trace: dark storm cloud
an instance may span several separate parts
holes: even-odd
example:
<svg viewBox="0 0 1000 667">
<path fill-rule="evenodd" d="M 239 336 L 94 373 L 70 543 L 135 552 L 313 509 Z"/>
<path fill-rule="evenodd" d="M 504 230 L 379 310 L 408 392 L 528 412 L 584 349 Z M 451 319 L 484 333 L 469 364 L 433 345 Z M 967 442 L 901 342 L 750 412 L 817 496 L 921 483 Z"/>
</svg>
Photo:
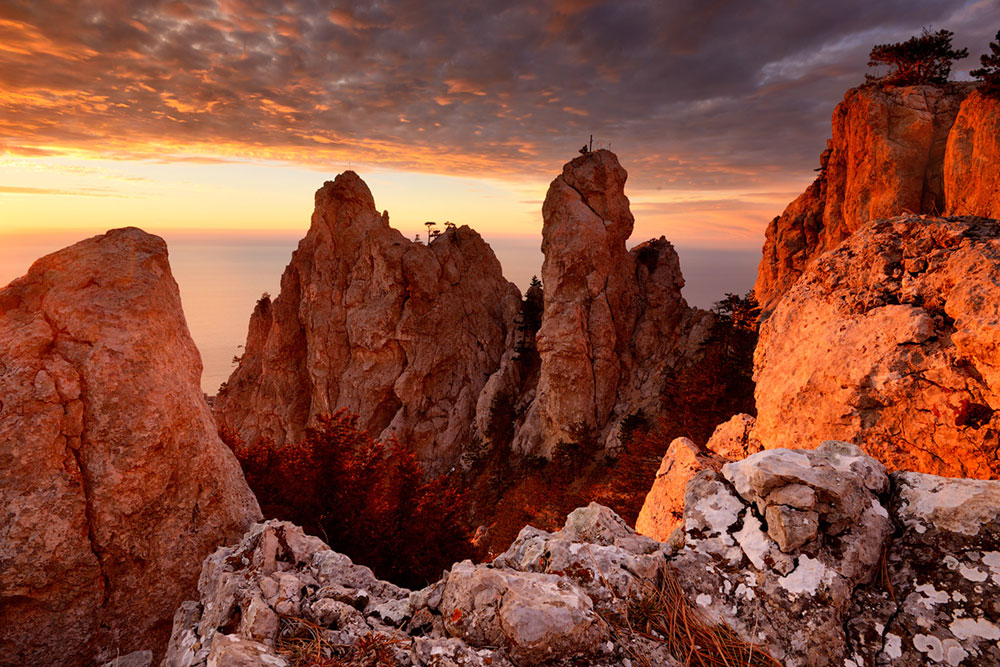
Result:
<svg viewBox="0 0 1000 667">
<path fill-rule="evenodd" d="M 637 187 L 670 189 L 763 187 L 812 168 L 828 134 L 830 113 L 846 89 L 863 81 L 867 52 L 874 43 L 903 40 L 928 25 L 955 30 L 957 44 L 978 55 L 1000 26 L 1000 1 L 899 0 L 823 3 L 789 0 L 752 2 L 636 0 L 563 0 L 496 3 L 385 1 L 329 3 L 316 0 L 93 0 L 71 1 L 6 0 L 0 7 L 0 147 L 25 153 L 72 147 L 117 156 L 165 157 L 196 152 L 319 163 L 345 160 L 451 173 L 548 175 L 591 134 L 623 156 Z M 974 57 L 958 65 L 959 71 L 974 66 Z"/>
</svg>

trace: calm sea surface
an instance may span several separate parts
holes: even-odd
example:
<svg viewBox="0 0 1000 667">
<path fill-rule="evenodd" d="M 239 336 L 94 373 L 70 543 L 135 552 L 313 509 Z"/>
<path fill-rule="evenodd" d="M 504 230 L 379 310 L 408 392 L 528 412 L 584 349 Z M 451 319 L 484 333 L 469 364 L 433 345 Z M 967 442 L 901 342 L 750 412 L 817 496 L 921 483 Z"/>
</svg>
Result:
<svg viewBox="0 0 1000 667">
<path fill-rule="evenodd" d="M 202 356 L 204 367 L 202 386 L 206 393 L 213 394 L 234 368 L 233 357 L 241 352 L 239 348 L 245 341 L 249 316 L 257 299 L 265 292 L 277 297 L 281 275 L 305 230 L 282 232 L 184 232 L 154 230 L 168 242 L 172 271 L 180 289 L 188 325 Z M 680 246 L 678 250 L 686 283 L 684 294 L 689 304 L 708 308 L 727 292 L 743 293 L 753 286 L 760 250 L 718 250 Z M 93 235 L 93 233 L 67 231 L 32 234 L 0 234 L 0 287 L 24 274 L 35 259 Z M 487 238 L 504 267 L 505 275 L 522 289 L 526 288 L 532 275 L 539 274 L 541 265 L 540 238 Z"/>
</svg>

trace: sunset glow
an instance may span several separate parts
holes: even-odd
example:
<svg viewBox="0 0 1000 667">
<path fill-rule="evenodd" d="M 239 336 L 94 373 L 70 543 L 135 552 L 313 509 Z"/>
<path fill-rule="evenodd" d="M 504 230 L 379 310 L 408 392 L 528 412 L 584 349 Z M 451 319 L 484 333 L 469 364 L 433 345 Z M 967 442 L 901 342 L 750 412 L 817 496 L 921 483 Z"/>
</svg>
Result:
<svg viewBox="0 0 1000 667">
<path fill-rule="evenodd" d="M 212 229 L 287 229 L 305 226 L 314 189 L 347 167 L 360 172 L 400 229 L 417 231 L 427 218 L 474 224 L 483 234 L 538 235 L 538 207 L 549 179 L 589 136 L 618 152 L 631 175 L 629 191 L 637 205 L 637 239 L 663 234 L 678 242 L 745 247 L 759 246 L 762 228 L 809 179 L 830 112 L 843 90 L 860 80 L 866 48 L 878 38 L 904 35 L 929 22 L 947 22 L 962 43 L 981 43 L 997 2 L 910 2 L 903 14 L 887 3 L 788 12 L 761 2 L 734 12 L 723 7 L 690 9 L 675 3 L 603 3 L 590 0 L 506 4 L 502 11 L 486 13 L 434 3 L 320 5 L 303 1 L 185 0 L 133 3 L 92 0 L 81 2 L 7 2 L 0 11 L 0 231 L 66 227 L 96 229 L 125 224 Z M 730 53 L 735 33 L 767 25 L 768 40 L 740 40 L 738 54 Z"/>
</svg>

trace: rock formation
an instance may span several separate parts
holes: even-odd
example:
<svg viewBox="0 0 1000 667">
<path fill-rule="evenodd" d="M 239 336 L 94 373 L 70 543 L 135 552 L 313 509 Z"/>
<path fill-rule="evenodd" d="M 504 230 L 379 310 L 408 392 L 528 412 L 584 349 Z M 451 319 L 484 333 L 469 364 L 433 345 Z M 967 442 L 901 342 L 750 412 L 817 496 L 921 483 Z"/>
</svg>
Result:
<svg viewBox="0 0 1000 667">
<path fill-rule="evenodd" d="M 613 512 L 594 503 L 570 513 L 562 530 L 551 533 L 526 526 L 511 547 L 489 564 L 458 563 L 423 590 L 409 591 L 384 582 L 291 524 L 273 521 L 254 526 L 238 545 L 221 548 L 204 562 L 199 586 L 200 600 L 183 603 L 177 613 L 165 667 L 241 664 L 250 667 L 287 666 L 288 637 L 320 637 L 329 651 L 381 644 L 389 654 L 387 665 L 604 665 L 643 664 L 672 667 L 683 663 L 688 654 L 671 655 L 665 638 L 640 627 L 650 614 L 662 613 L 679 621 L 677 604 L 714 626 L 725 622 L 739 640 L 756 643 L 788 667 L 807 665 L 994 665 L 1000 658 L 1000 607 L 1000 482 L 949 479 L 914 473 L 886 473 L 885 467 L 851 444 L 829 441 L 812 450 L 768 450 L 696 475 L 688 485 L 683 528 L 666 544 L 637 535 Z M 685 598 L 658 598 L 650 592 L 677 585 Z"/>
<path fill-rule="evenodd" d="M 956 208 L 945 201 L 948 190 L 955 191 L 952 175 L 974 167 L 945 168 L 945 155 L 950 133 L 964 99 L 974 88 L 974 84 L 950 84 L 944 87 L 932 86 L 885 87 L 867 86 L 850 90 L 834 112 L 832 120 L 832 138 L 820 159 L 820 173 L 815 182 L 768 225 L 755 291 L 764 312 L 772 311 L 778 300 L 818 256 L 836 246 L 866 222 L 907 212 L 937 214 Z M 967 194 L 963 195 L 964 214 L 991 215 L 989 211 L 976 209 L 982 201 Z M 973 155 L 973 149 L 954 148 L 952 154 Z M 978 147 L 994 141 L 980 133 Z M 989 158 L 996 166 L 1000 154 L 993 153 Z M 980 148 L 975 156 L 983 156 Z"/>
<path fill-rule="evenodd" d="M 868 223 L 840 247 L 816 260 L 762 325 L 755 357 L 757 421 L 754 433 L 766 448 L 801 446 L 831 432 L 858 445 L 893 468 L 951 476 L 989 478 L 1000 476 L 997 457 L 1000 398 L 1000 367 L 997 356 L 1000 331 L 1000 228 L 996 221 L 979 218 L 943 218 L 905 216 Z"/>
<path fill-rule="evenodd" d="M 1000 99 L 977 90 L 968 97 L 962 105 L 948 138 L 944 164 L 944 176 L 947 213 L 951 215 L 976 215 L 1000 220 Z"/>
<path fill-rule="evenodd" d="M 193 592 L 199 562 L 221 543 L 238 537 L 261 514 L 234 457 L 220 440 L 200 389 L 201 360 L 188 332 L 163 240 L 129 227 L 94 237 L 36 261 L 26 275 L 0 291 L 0 580 L 0 665 L 89 665 L 137 650 L 164 650 L 175 606 Z"/>
<path fill-rule="evenodd" d="M 718 427 L 703 449 L 686 437 L 675 438 L 671 443 L 663 457 L 652 486 L 647 494 L 636 521 L 636 532 L 660 541 L 668 541 L 673 531 L 682 526 L 687 484 L 704 469 L 719 472 L 725 463 L 741 460 L 763 448 L 752 433 L 755 418 L 740 413 Z"/>
<path fill-rule="evenodd" d="M 512 446 L 519 453 L 550 457 L 559 445 L 594 444 L 611 448 L 618 424 L 628 416 L 640 413 L 657 414 L 663 386 L 676 369 L 695 359 L 713 321 L 711 313 L 689 308 L 681 295 L 683 281 L 676 252 L 665 238 L 648 241 L 628 251 L 624 245 L 632 231 L 633 219 L 624 190 L 627 174 L 611 151 L 597 150 L 570 161 L 551 184 L 543 206 L 543 263 L 544 309 L 536 341 L 539 366 L 537 385 L 526 390 L 512 386 L 517 376 L 505 362 L 480 398 L 477 421 L 481 435 L 494 432 L 496 419 L 508 419 L 512 403 L 516 425 Z M 515 399 L 517 393 L 530 395 L 531 401 Z"/>
<path fill-rule="evenodd" d="M 294 617 L 317 624 L 327 646 L 353 646 L 362 640 L 382 642 L 391 653 L 392 664 L 411 665 L 511 667 L 515 665 L 557 664 L 622 665 L 626 649 L 652 657 L 657 665 L 676 664 L 657 642 L 635 636 L 632 646 L 609 642 L 609 626 L 599 615 L 598 610 L 623 609 L 629 593 L 644 580 L 655 581 L 666 567 L 665 546 L 637 535 L 609 510 L 594 504 L 569 515 L 564 529 L 553 534 L 527 527 L 512 547 L 491 565 L 455 564 L 441 580 L 419 591 L 410 591 L 376 579 L 368 568 L 358 566 L 291 524 L 273 521 L 254 526 L 238 545 L 220 549 L 205 561 L 199 584 L 200 601 L 185 602 L 178 610 L 164 667 L 186 667 L 233 664 L 274 667 L 288 665 L 276 649 L 279 629 L 295 630 Z"/>
<path fill-rule="evenodd" d="M 1000 547 L 997 528 L 1000 515 L 1000 482 L 944 478 L 916 473 L 885 474 L 885 468 L 848 443 L 827 442 L 813 451 L 769 450 L 723 467 L 722 474 L 703 471 L 688 486 L 683 545 L 672 561 L 683 589 L 713 621 L 728 623 L 742 638 L 757 637 L 787 667 L 802 665 L 994 665 L 1000 660 L 1000 611 L 995 604 L 1000 588 Z"/>
<path fill-rule="evenodd" d="M 374 435 L 394 435 L 418 454 L 430 474 L 475 458 L 471 450 L 511 445 L 518 454 L 550 457 L 559 443 L 611 445 L 621 420 L 642 411 L 655 415 L 664 384 L 676 369 L 696 359 L 714 320 L 709 312 L 689 308 L 681 296 L 682 280 L 677 253 L 664 237 L 625 250 L 634 223 L 623 188 L 627 175 L 612 152 L 599 150 L 571 161 L 551 184 L 543 209 L 543 295 L 537 288 L 523 304 L 515 287 L 502 277 L 499 263 L 483 240 L 470 227 L 451 228 L 427 245 L 409 241 L 388 226 L 388 215 L 377 213 L 370 191 L 355 173 L 346 172 L 318 191 L 311 227 L 286 269 L 278 299 L 262 298 L 252 316 L 243 358 L 216 400 L 215 413 L 220 425 L 235 429 L 247 443 L 264 436 L 280 443 L 300 438 L 318 415 L 345 408 L 360 415 L 360 425 Z"/>
<path fill-rule="evenodd" d="M 235 429 L 249 444 L 263 436 L 280 443 L 297 440 L 319 415 L 345 408 L 360 415 L 360 425 L 374 435 L 393 435 L 413 449 L 430 472 L 441 472 L 454 464 L 469 439 L 478 395 L 490 374 L 496 371 L 521 300 L 517 287 L 503 279 L 499 263 L 479 234 L 467 227 L 450 228 L 427 244 L 409 241 L 389 226 L 388 213 L 378 214 L 370 190 L 354 172 L 345 172 L 318 190 L 311 226 L 281 278 L 281 293 L 272 303 L 264 297 L 253 312 L 243 359 L 217 398 L 215 413 L 220 425 Z"/>
</svg>

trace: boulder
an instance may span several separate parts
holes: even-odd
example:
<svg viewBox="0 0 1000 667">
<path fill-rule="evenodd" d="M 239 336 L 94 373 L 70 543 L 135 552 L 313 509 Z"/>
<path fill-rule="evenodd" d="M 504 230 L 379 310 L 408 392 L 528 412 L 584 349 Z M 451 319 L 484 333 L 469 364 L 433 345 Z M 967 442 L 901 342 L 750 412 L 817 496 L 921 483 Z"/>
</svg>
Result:
<svg viewBox="0 0 1000 667">
<path fill-rule="evenodd" d="M 673 440 L 663 458 L 651 488 L 646 497 L 636 521 L 636 532 L 660 541 L 667 541 L 674 530 L 683 524 L 684 496 L 688 482 L 702 470 L 720 471 L 722 466 L 728 460 L 700 448 L 689 439 L 681 437 Z"/>
<path fill-rule="evenodd" d="M 134 228 L 113 230 L 37 260 L 26 274 L 0 291 L 0 507 L 4 507 L 0 527 L 0 664 L 92 665 L 152 648 L 158 658 L 165 648 L 174 608 L 194 591 L 199 563 L 218 545 L 240 535 L 261 514 L 233 455 L 221 442 L 200 388 L 201 360 L 186 325 L 163 240 Z"/>
<path fill-rule="evenodd" d="M 822 253 L 832 249 L 870 220 L 895 216 L 906 212 L 940 214 L 946 210 L 945 153 L 950 131 L 964 99 L 975 88 L 975 84 L 955 83 L 944 86 L 864 86 L 848 91 L 832 115 L 832 137 L 820 159 L 820 173 L 815 182 L 768 225 L 755 291 L 764 313 L 770 312 L 795 281 Z M 989 215 L 986 211 L 970 210 L 966 214 Z"/>
<path fill-rule="evenodd" d="M 868 223 L 838 248 L 818 259 L 789 292 L 762 326 L 755 356 L 757 418 L 754 434 L 766 448 L 802 446 L 833 433 L 860 446 L 893 469 L 910 470 L 948 476 L 991 478 L 1000 475 L 996 453 L 1000 400 L 1000 367 L 996 354 L 1000 333 L 1000 228 L 995 221 L 977 218 L 900 217 Z"/>
<path fill-rule="evenodd" d="M 976 90 L 963 103 L 948 138 L 944 164 L 944 184 L 947 215 L 976 215 L 1000 220 L 1000 98 Z"/>
<path fill-rule="evenodd" d="M 220 424 L 233 429 L 250 445 L 263 437 L 281 443 L 297 441 L 319 416 L 345 408 L 360 415 L 359 426 L 382 439 L 393 435 L 413 450 L 431 475 L 446 471 L 457 461 L 470 437 L 478 397 L 488 377 L 497 369 L 521 302 L 518 289 L 503 278 L 499 262 L 483 239 L 468 226 L 450 227 L 426 244 L 408 240 L 389 225 L 388 213 L 379 214 L 367 185 L 353 172 L 345 172 L 317 191 L 311 225 L 282 276 L 280 295 L 273 301 L 263 297 L 251 318 L 244 355 L 215 402 L 215 414 Z"/>
<path fill-rule="evenodd" d="M 682 589 L 712 623 L 726 623 L 745 641 L 765 644 L 771 655 L 786 666 L 844 664 L 848 649 L 843 627 L 851 607 L 853 589 L 871 580 L 878 568 L 883 546 L 893 529 L 881 497 L 889 488 L 884 467 L 851 444 L 830 441 L 812 450 L 769 450 L 723 466 L 721 474 L 706 469 L 687 485 L 683 546 L 671 562 Z"/>
</svg>

